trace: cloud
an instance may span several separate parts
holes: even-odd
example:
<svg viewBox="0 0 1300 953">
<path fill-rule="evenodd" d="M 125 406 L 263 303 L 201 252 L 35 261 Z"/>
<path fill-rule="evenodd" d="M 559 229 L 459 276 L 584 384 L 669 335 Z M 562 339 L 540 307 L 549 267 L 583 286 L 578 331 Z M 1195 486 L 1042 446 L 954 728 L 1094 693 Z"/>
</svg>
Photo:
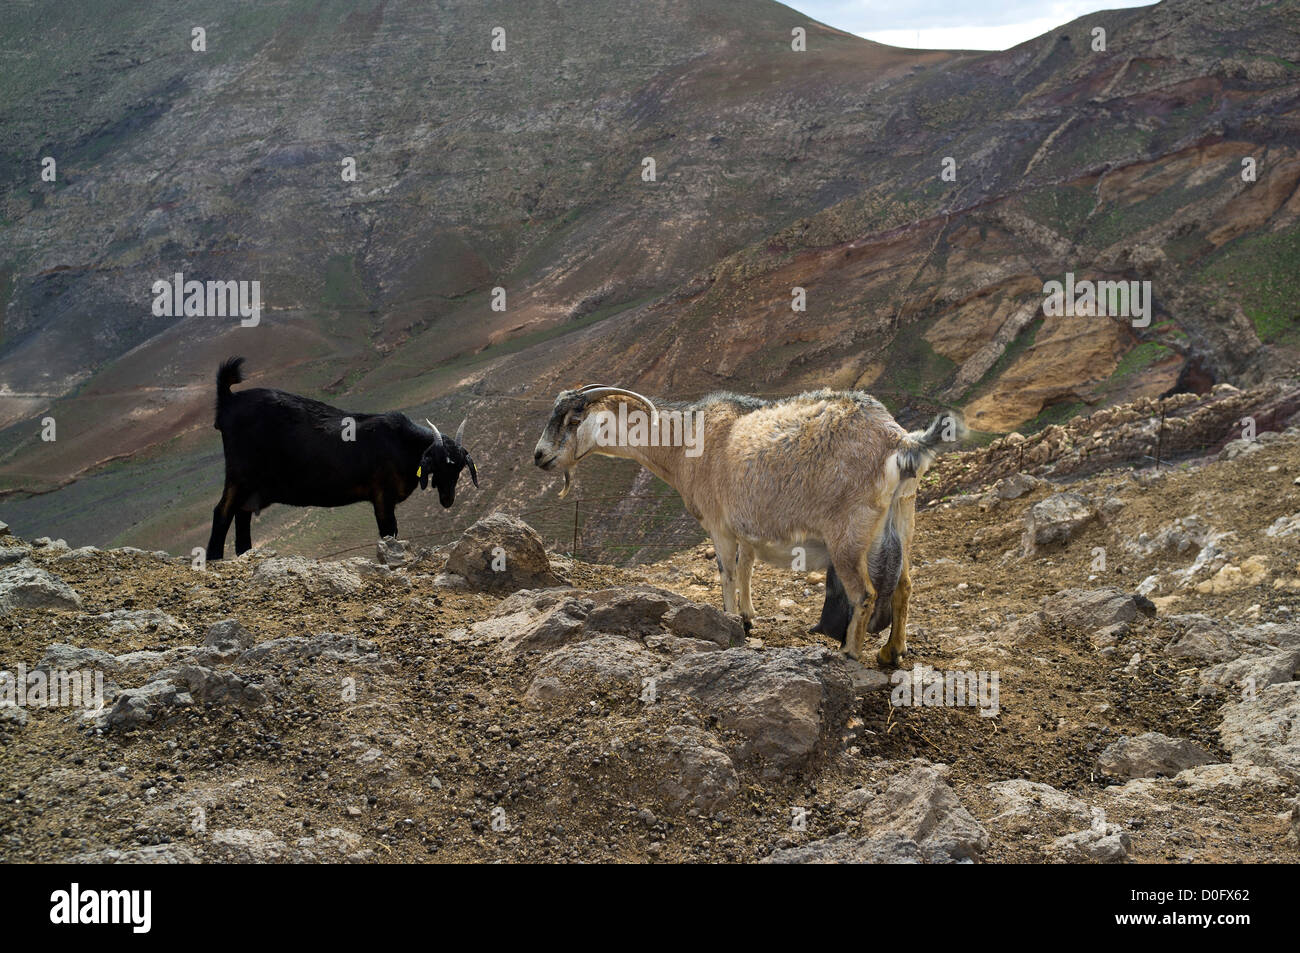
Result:
<svg viewBox="0 0 1300 953">
<path fill-rule="evenodd" d="M 1047 32 L 1082 16 L 1103 10 L 1149 5 L 1149 0 L 1008 0 L 994 5 L 982 0 L 858 0 L 796 0 L 799 11 L 830 26 L 890 45 L 931 49 L 1005 49 Z"/>
</svg>

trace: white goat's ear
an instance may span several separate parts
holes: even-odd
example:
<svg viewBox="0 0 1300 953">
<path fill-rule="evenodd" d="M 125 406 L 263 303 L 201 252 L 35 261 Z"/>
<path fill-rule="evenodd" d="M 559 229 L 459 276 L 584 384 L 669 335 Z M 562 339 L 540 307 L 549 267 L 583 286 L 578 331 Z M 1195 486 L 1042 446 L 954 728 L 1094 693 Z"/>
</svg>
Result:
<svg viewBox="0 0 1300 953">
<path fill-rule="evenodd" d="M 456 432 L 454 440 L 458 444 L 462 444 L 467 418 L 463 419 Z"/>
<path fill-rule="evenodd" d="M 443 436 L 435 425 L 426 417 L 426 422 L 434 432 L 434 436 L 436 441 L 441 444 L 443 441 Z"/>
</svg>

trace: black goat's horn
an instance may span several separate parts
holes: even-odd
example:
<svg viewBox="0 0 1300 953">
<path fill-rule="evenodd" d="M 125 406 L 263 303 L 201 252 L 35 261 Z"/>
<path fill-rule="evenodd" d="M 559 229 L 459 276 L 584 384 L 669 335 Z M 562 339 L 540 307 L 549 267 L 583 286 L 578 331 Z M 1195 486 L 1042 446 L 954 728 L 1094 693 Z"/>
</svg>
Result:
<svg viewBox="0 0 1300 953">
<path fill-rule="evenodd" d="M 467 418 L 463 419 L 456 432 L 454 440 L 458 444 L 462 444 Z"/>
<path fill-rule="evenodd" d="M 433 430 L 435 439 L 439 444 L 443 443 L 443 436 L 435 425 L 426 417 L 426 422 Z"/>
</svg>

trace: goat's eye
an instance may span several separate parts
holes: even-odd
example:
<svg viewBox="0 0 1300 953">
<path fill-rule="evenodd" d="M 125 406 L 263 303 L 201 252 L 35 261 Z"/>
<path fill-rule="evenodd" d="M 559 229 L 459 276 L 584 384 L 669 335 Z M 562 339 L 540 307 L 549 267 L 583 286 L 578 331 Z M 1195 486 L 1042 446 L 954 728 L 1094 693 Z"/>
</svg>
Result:
<svg viewBox="0 0 1300 953">
<path fill-rule="evenodd" d="M 582 423 L 583 419 L 582 415 L 573 415 L 569 417 L 568 425 L 569 427 L 575 429 Z"/>
</svg>

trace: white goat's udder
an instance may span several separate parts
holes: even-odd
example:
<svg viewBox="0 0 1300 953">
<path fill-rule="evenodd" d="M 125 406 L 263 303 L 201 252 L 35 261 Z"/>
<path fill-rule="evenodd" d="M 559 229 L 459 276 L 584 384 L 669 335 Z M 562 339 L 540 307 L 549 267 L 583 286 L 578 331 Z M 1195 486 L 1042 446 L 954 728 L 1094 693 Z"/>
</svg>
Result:
<svg viewBox="0 0 1300 953">
<path fill-rule="evenodd" d="M 824 570 L 829 564 L 829 553 L 824 541 L 813 539 L 796 541 L 778 542 L 766 541 L 752 542 L 756 557 L 766 563 L 789 570 L 799 559 L 802 550 L 802 568 L 811 571 Z"/>
</svg>

